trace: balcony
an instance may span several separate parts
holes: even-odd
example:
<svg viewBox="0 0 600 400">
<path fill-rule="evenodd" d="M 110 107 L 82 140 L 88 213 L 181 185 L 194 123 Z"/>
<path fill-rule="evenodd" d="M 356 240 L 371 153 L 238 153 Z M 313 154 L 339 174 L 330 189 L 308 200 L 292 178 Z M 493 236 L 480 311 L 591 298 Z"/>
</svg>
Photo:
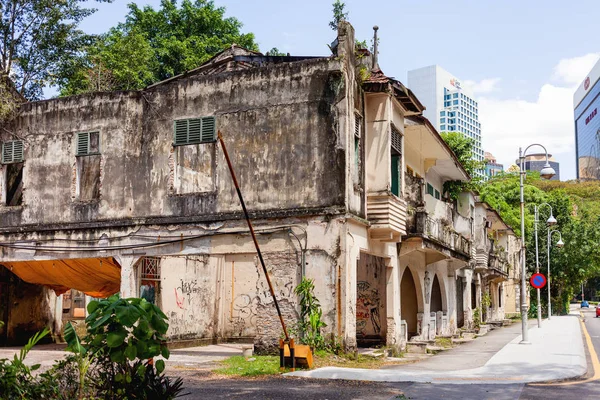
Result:
<svg viewBox="0 0 600 400">
<path fill-rule="evenodd" d="M 400 242 L 402 236 L 406 234 L 407 203 L 392 194 L 384 194 L 382 195 L 368 195 L 367 200 L 367 217 L 371 225 L 369 230 L 371 238 L 385 242 Z"/>
<path fill-rule="evenodd" d="M 413 220 L 409 226 L 409 232 L 403 239 L 403 245 L 401 250 L 401 254 L 406 254 L 417 251 L 425 254 L 427 264 L 433 263 L 438 261 L 452 259 L 466 263 L 470 262 L 472 249 L 471 241 L 455 231 L 453 226 L 447 219 L 431 217 L 424 207 L 420 207 L 415 211 Z M 455 264 L 456 267 L 461 264 Z"/>
</svg>

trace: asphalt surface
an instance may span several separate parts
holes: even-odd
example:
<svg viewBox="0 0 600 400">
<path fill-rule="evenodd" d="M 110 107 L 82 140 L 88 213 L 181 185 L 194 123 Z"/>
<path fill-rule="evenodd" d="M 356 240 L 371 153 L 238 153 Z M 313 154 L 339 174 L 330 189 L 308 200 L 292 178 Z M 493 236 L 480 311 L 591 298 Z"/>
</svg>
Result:
<svg viewBox="0 0 600 400">
<path fill-rule="evenodd" d="M 575 400 L 600 399 L 600 380 L 588 382 L 561 382 L 542 385 L 530 384 L 440 384 L 401 382 L 397 383 L 344 381 L 290 378 L 280 376 L 258 379 L 213 379 L 210 374 L 202 376 L 190 371 L 189 375 L 183 374 L 188 399 L 325 399 L 329 400 L 346 399 L 360 399 L 377 400 L 381 399 L 448 400 L 515 400 L 543 400 L 556 399 Z M 597 354 L 600 355 L 600 318 L 595 318 L 595 309 L 584 310 L 585 324 Z M 594 375 L 591 358 L 588 351 L 588 379 Z M 510 329 L 501 334 L 507 337 L 498 340 L 505 340 L 515 333 Z M 472 349 L 465 349 L 466 353 Z"/>
</svg>

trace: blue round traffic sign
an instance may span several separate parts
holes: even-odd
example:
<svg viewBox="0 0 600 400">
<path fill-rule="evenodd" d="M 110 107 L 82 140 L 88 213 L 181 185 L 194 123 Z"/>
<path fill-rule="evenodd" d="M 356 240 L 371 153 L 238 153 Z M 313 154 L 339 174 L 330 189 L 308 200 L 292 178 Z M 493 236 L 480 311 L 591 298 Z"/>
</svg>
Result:
<svg viewBox="0 0 600 400">
<path fill-rule="evenodd" d="M 536 273 L 531 276 L 530 281 L 531 284 L 534 288 L 539 289 L 543 288 L 546 285 L 547 281 L 546 277 L 542 274 L 540 273 Z"/>
</svg>

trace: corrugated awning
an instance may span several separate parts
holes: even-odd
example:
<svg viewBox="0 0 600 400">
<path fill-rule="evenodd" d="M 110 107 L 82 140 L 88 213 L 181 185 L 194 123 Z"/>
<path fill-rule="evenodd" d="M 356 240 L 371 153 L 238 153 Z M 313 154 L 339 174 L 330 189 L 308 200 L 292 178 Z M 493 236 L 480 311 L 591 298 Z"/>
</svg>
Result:
<svg viewBox="0 0 600 400">
<path fill-rule="evenodd" d="M 71 289 L 79 290 L 92 297 L 105 298 L 120 291 L 121 267 L 113 257 L 106 258 L 72 259 L 32 261 L 12 262 L 3 262 L 2 264 L 23 280 L 29 283 L 42 285 L 52 288 L 58 296 Z"/>
</svg>

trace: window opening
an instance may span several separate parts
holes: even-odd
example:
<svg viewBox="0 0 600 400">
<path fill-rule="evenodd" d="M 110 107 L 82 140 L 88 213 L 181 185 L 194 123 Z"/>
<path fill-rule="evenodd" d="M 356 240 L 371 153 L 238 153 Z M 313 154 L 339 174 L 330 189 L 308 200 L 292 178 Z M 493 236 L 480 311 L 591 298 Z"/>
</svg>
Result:
<svg viewBox="0 0 600 400">
<path fill-rule="evenodd" d="M 402 144 L 402 135 L 393 125 L 391 128 L 391 191 L 394 195 L 399 196 L 402 190 Z"/>
<path fill-rule="evenodd" d="M 11 163 L 6 166 L 5 185 L 5 205 L 10 206 L 17 206 L 22 205 L 23 185 L 23 171 L 24 163 Z"/>
<path fill-rule="evenodd" d="M 140 270 L 140 297 L 153 304 L 158 305 L 157 299 L 160 291 L 160 258 L 154 257 L 145 257 L 141 259 Z"/>
</svg>

